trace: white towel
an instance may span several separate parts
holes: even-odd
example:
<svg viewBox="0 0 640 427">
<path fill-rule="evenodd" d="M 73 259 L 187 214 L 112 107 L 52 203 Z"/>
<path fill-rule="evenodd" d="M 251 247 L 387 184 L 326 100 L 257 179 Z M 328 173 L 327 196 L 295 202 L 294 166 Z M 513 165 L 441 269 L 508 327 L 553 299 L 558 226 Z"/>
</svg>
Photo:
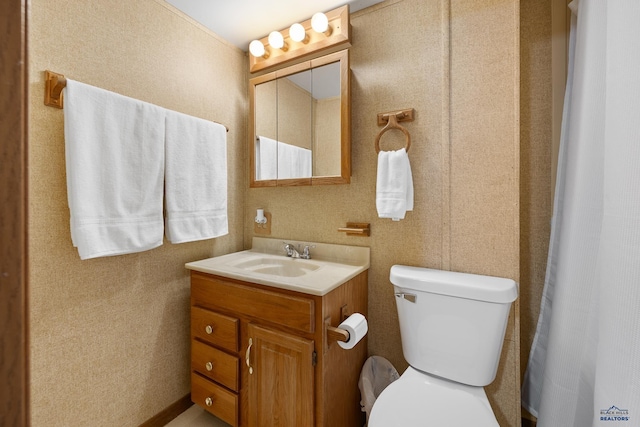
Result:
<svg viewBox="0 0 640 427">
<path fill-rule="evenodd" d="M 376 207 L 380 218 L 391 218 L 395 221 L 405 218 L 406 211 L 412 211 L 414 198 L 413 185 L 410 163 L 406 150 L 403 148 L 396 151 L 381 151 L 378 155 L 376 192 Z"/>
<path fill-rule="evenodd" d="M 256 143 L 256 180 L 278 179 L 301 178 L 310 178 L 312 174 L 312 154 L 311 150 L 278 141 L 262 136 L 258 136 Z"/>
<path fill-rule="evenodd" d="M 281 142 L 278 142 L 278 179 L 303 178 L 310 178 L 312 161 L 311 150 L 304 148 Z"/>
<path fill-rule="evenodd" d="M 165 171 L 166 205 L 165 233 L 170 243 L 181 243 L 214 238 L 228 234 L 227 199 L 227 159 L 226 130 L 223 125 L 173 111 L 166 111 L 166 167 Z"/>
<path fill-rule="evenodd" d="M 255 161 L 256 167 L 256 180 L 264 180 L 277 179 L 277 167 L 278 163 L 277 158 L 277 149 L 278 141 L 262 136 L 258 136 L 256 143 Z"/>
<path fill-rule="evenodd" d="M 162 209 L 164 157 L 164 110 L 153 105 L 98 88 L 67 79 L 64 120 L 68 201 L 70 209 L 72 242 L 77 248 L 81 259 L 138 252 L 151 249 L 162 245 L 163 228 Z"/>
</svg>

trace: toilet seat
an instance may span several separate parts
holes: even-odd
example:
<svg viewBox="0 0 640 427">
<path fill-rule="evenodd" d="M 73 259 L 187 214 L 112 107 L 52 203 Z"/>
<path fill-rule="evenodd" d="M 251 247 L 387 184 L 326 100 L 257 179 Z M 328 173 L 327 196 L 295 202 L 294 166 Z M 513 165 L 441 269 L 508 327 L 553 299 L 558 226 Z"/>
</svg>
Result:
<svg viewBox="0 0 640 427">
<path fill-rule="evenodd" d="M 483 388 L 470 386 L 435 377 L 409 367 L 398 380 L 389 385 L 380 395 L 375 402 L 368 423 L 368 427 L 500 427 L 496 419 Z"/>
</svg>

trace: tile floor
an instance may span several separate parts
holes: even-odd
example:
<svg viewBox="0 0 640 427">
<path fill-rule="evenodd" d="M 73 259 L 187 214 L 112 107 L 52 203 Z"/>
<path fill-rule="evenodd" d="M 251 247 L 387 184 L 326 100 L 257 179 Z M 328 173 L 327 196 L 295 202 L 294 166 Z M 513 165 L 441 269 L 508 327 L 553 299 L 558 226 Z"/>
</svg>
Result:
<svg viewBox="0 0 640 427">
<path fill-rule="evenodd" d="M 193 405 L 186 411 L 181 414 L 164 427 L 230 427 L 229 425 L 210 414 L 197 405 Z"/>
</svg>

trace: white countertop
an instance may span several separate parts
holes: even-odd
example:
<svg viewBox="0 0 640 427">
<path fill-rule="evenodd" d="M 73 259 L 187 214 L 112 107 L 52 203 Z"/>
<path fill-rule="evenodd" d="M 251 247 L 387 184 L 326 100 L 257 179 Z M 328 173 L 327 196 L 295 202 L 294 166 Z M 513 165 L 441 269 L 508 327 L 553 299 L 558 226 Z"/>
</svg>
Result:
<svg viewBox="0 0 640 427">
<path fill-rule="evenodd" d="M 283 248 L 284 244 L 282 239 L 275 239 L 254 237 L 252 243 L 252 249 L 197 261 L 185 264 L 187 269 L 234 279 L 321 296 L 326 294 L 370 267 L 370 249 L 366 247 L 304 242 L 291 240 L 286 241 L 302 248 L 306 245 L 315 245 L 310 251 L 312 258 L 308 260 L 287 258 Z M 315 269 L 307 273 L 293 277 L 262 273 L 237 266 L 261 262 L 267 263 L 272 262 L 283 263 L 295 267 L 298 262 L 300 266 L 310 265 Z"/>
</svg>

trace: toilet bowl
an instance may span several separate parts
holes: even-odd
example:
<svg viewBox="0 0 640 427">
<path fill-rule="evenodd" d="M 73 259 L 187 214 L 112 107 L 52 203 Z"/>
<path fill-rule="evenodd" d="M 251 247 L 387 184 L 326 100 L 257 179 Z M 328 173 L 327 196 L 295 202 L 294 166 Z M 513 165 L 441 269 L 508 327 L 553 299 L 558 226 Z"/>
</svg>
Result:
<svg viewBox="0 0 640 427">
<path fill-rule="evenodd" d="M 513 280 L 501 278 L 405 266 L 395 265 L 391 268 L 390 279 L 394 286 L 404 356 L 410 366 L 399 379 L 388 386 L 375 401 L 368 423 L 369 427 L 459 427 L 472 425 L 476 427 L 499 427 L 483 387 L 491 383 L 495 378 L 511 304 L 517 298 L 517 285 Z"/>
<path fill-rule="evenodd" d="M 430 427 L 499 427 L 483 388 L 456 383 L 426 374 L 409 367 L 400 378 L 388 386 L 377 399 L 373 407 L 367 427 L 409 427 L 413 426 Z"/>
</svg>

